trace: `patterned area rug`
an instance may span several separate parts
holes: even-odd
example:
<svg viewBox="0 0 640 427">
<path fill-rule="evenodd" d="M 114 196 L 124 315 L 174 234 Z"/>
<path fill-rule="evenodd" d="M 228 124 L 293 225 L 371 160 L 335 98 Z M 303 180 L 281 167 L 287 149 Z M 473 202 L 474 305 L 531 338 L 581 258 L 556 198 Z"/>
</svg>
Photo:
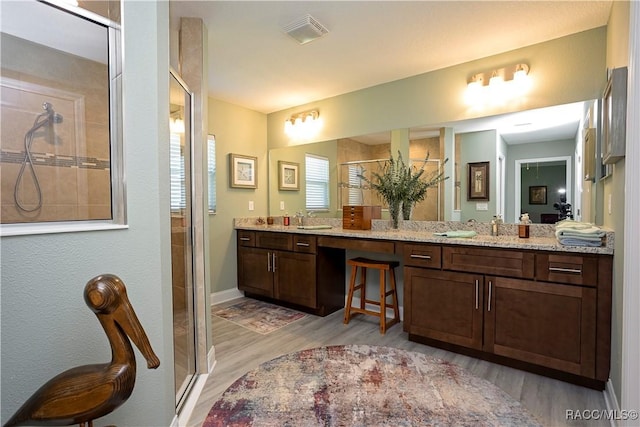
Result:
<svg viewBox="0 0 640 427">
<path fill-rule="evenodd" d="M 492 384 L 451 363 L 422 354 L 388 347 L 360 346 L 353 345 L 316 348 L 282 356 L 265 363 L 242 377 L 229 387 L 211 409 L 204 423 L 203 427 L 232 426 L 450 426 L 541 426 L 539 422 L 522 407 L 520 403 Z"/>
<path fill-rule="evenodd" d="M 265 335 L 303 318 L 307 315 L 300 312 L 257 300 L 248 299 L 237 304 L 218 310 L 214 308 L 212 314 L 237 324 L 255 332 Z"/>
</svg>

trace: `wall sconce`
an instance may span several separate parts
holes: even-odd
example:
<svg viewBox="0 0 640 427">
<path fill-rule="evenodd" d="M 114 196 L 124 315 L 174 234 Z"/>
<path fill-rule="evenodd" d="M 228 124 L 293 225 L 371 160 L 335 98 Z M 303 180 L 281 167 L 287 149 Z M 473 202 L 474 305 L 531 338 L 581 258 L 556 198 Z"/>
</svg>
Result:
<svg viewBox="0 0 640 427">
<path fill-rule="evenodd" d="M 469 104 L 476 104 L 491 102 L 503 102 L 509 98 L 523 95 L 530 88 L 530 79 L 528 75 L 530 69 L 528 64 L 520 63 L 493 70 L 474 74 L 467 81 L 467 88 L 466 97 Z"/>
<path fill-rule="evenodd" d="M 182 112 L 179 110 L 170 113 L 170 133 L 185 133 L 185 123 L 182 117 Z"/>
<path fill-rule="evenodd" d="M 319 118 L 319 114 L 318 110 L 312 110 L 294 114 L 289 118 L 285 120 L 285 133 L 290 136 L 295 137 L 309 137 L 318 131 L 321 123 Z"/>
</svg>

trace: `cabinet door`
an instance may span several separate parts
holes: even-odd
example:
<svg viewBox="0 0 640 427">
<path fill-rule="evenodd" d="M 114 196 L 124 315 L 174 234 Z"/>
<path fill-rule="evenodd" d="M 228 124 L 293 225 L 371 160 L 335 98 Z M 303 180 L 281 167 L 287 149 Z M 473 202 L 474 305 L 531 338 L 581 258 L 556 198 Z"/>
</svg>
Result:
<svg viewBox="0 0 640 427">
<path fill-rule="evenodd" d="M 273 274 L 271 271 L 272 257 L 273 251 L 262 249 L 247 247 L 240 247 L 238 250 L 238 288 L 244 291 L 269 297 L 274 297 L 273 286 Z"/>
<path fill-rule="evenodd" d="M 284 301 L 312 308 L 316 308 L 317 304 L 316 293 L 316 256 L 311 254 L 277 251 L 275 254 L 274 271 L 275 269 L 275 298 Z"/>
<path fill-rule="evenodd" d="M 486 277 L 487 300 L 485 316 L 485 351 L 539 365 L 593 378 L 595 374 L 596 298 L 596 290 L 592 288 L 551 283 L 492 277 Z"/>
<path fill-rule="evenodd" d="M 450 272 L 410 267 L 404 267 L 405 304 L 409 303 L 409 307 L 405 306 L 405 329 L 408 333 L 449 343 L 476 349 L 482 349 L 483 293 L 483 276 L 474 274 Z"/>
</svg>

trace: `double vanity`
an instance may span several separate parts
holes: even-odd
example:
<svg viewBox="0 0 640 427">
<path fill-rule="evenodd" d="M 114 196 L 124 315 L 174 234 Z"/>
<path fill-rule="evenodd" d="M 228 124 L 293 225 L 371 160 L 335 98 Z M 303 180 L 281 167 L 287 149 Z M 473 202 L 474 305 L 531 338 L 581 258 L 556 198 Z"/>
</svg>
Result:
<svg viewBox="0 0 640 427">
<path fill-rule="evenodd" d="M 553 235 L 553 225 L 534 225 L 529 239 L 518 239 L 515 225 L 504 225 L 501 236 L 489 236 L 488 224 L 470 224 L 419 221 L 403 223 L 400 230 L 388 230 L 386 221 L 374 221 L 373 230 L 344 230 L 339 219 L 313 219 L 333 227 L 299 229 L 293 226 L 256 225 L 256 218 L 236 219 L 237 238 L 238 286 L 246 295 L 265 299 L 322 316 L 343 308 L 345 301 L 347 250 L 370 252 L 373 257 L 382 259 L 386 256 L 400 258 L 403 271 L 403 328 L 410 340 L 493 361 L 597 389 L 603 389 L 609 376 L 613 247 L 613 233 L 608 233 L 603 247 L 561 246 Z M 472 229 L 478 233 L 474 238 L 448 238 L 433 235 L 453 229 Z"/>
</svg>

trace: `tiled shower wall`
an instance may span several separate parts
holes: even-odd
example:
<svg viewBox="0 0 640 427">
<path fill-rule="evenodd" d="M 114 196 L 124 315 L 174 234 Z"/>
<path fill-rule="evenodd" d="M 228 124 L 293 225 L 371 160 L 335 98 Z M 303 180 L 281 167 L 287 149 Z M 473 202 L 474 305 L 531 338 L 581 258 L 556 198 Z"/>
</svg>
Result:
<svg viewBox="0 0 640 427">
<path fill-rule="evenodd" d="M 390 154 L 390 144 L 368 145 L 349 139 L 339 139 L 338 144 L 338 164 L 340 165 L 346 162 L 376 159 L 388 159 Z M 436 187 L 428 188 L 426 199 L 413 207 L 411 219 L 416 220 L 427 220 L 434 221 L 438 220 L 438 191 L 440 191 L 440 220 L 444 214 L 444 204 L 442 198 L 444 194 L 444 186 L 440 185 L 440 190 Z M 428 153 L 430 159 L 440 159 L 440 146 L 439 137 L 414 140 L 410 141 L 410 159 L 424 159 Z M 365 205 L 385 205 L 375 191 L 365 190 L 363 193 Z M 429 162 L 425 167 L 425 178 L 437 175 L 437 163 Z M 373 171 L 380 172 L 378 163 L 366 163 L 362 165 L 368 170 L 367 175 Z M 341 165 L 339 172 L 338 179 L 344 181 L 349 176 L 345 165 Z M 348 205 L 348 192 L 345 188 L 341 193 L 342 205 Z M 397 152 L 392 155 L 397 158 Z"/>
<path fill-rule="evenodd" d="M 2 129 L 0 145 L 1 185 L 1 223 L 112 219 L 110 166 L 108 69 L 106 65 L 5 34 L 0 34 L 2 44 L 0 110 Z M 21 165 L 25 157 L 25 135 L 32 127 L 37 116 L 43 112 L 42 103 L 46 101 L 52 104 L 56 112 L 63 116 L 62 123 L 44 126 L 34 133 L 31 151 L 42 194 L 42 208 L 32 213 L 24 213 L 17 208 L 14 199 L 14 191 Z M 35 207 L 37 202 L 34 182 L 27 166 L 18 194 L 23 204 L 30 208 Z"/>
</svg>

